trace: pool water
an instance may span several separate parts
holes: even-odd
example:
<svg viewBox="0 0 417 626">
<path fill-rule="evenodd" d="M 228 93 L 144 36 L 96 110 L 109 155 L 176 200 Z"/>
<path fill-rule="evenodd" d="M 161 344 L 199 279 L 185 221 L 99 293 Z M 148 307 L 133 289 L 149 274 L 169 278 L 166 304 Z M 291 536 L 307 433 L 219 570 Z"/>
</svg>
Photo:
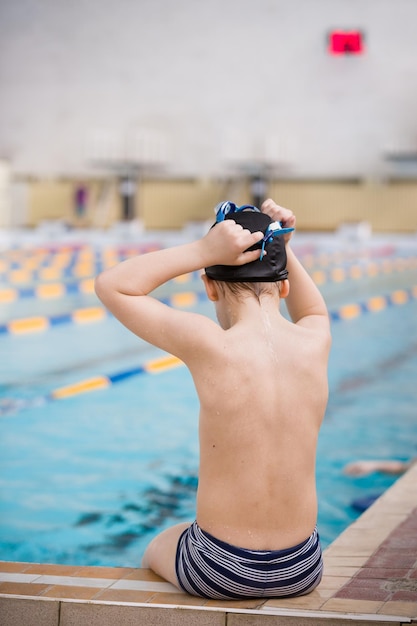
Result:
<svg viewBox="0 0 417 626">
<path fill-rule="evenodd" d="M 89 325 L 64 324 L 43 333 L 0 337 L 3 358 L 0 365 L 2 402 L 18 398 L 22 405 L 13 413 L 0 417 L 0 559 L 89 565 L 138 566 L 145 546 L 156 533 L 174 523 L 194 518 L 198 463 L 197 425 L 198 403 L 191 377 L 184 366 L 152 374 L 140 374 L 105 389 L 39 405 L 36 401 L 54 389 L 99 374 L 110 375 L 143 364 L 161 354 L 125 330 L 115 319 L 109 317 Z M 400 306 L 394 306 L 350 320 L 332 323 L 333 344 L 329 367 L 330 398 L 318 445 L 317 478 L 319 501 L 319 530 L 325 547 L 359 515 L 352 505 L 353 500 L 383 492 L 396 478 L 375 474 L 357 479 L 344 475 L 343 468 L 350 461 L 363 458 L 408 459 L 417 455 L 417 299 Z M 410 270 L 401 273 L 326 285 L 321 288 L 330 309 L 351 302 L 417 284 L 416 271 Z M 213 305 L 206 301 L 197 303 L 197 310 L 214 318 Z M 50 303 L 36 302 L 37 313 L 51 314 Z M 84 307 L 96 303 L 93 296 L 84 297 Z M 17 303 L 13 304 L 15 316 L 24 316 Z M 73 307 L 74 301 L 60 301 L 60 307 Z M 177 291 L 191 288 L 179 285 Z"/>
</svg>

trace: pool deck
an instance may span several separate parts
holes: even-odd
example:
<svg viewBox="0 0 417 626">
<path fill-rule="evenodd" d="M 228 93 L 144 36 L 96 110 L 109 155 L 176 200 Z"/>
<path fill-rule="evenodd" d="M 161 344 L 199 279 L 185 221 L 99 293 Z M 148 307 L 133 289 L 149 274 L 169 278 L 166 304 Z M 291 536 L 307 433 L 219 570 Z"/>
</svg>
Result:
<svg viewBox="0 0 417 626">
<path fill-rule="evenodd" d="M 171 626 L 260 626 L 277 624 L 287 626 L 361 626 L 417 624 L 417 464 L 404 475 L 326 549 L 324 575 L 320 586 L 309 595 L 290 599 L 252 599 L 241 601 L 224 601 L 204 600 L 181 593 L 173 586 L 145 569 L 75 566 L 10 562 L 0 562 L 0 625 L 8 626 L 119 626 L 167 624 Z"/>
</svg>

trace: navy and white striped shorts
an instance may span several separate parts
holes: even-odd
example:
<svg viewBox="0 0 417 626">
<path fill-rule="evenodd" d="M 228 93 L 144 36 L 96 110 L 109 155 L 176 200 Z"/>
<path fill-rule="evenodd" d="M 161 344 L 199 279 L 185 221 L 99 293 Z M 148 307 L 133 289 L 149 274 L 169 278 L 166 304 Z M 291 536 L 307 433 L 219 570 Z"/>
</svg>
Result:
<svg viewBox="0 0 417 626">
<path fill-rule="evenodd" d="M 242 549 L 219 540 L 203 530 L 195 522 L 180 536 L 176 556 L 176 573 L 180 587 L 189 594 L 208 598 L 221 599 L 258 597 L 278 597 L 302 595 L 310 592 L 320 583 L 323 567 L 322 554 L 319 536 L 316 528 L 308 539 L 292 548 L 273 551 Z"/>
</svg>

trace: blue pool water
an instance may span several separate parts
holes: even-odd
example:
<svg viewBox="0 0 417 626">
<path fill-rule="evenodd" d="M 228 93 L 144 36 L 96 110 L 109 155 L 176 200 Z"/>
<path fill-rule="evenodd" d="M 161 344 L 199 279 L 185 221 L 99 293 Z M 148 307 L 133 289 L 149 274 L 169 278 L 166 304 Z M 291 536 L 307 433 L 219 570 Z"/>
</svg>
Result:
<svg viewBox="0 0 417 626">
<path fill-rule="evenodd" d="M 58 387 L 101 374 L 111 374 L 141 365 L 161 354 L 132 335 L 109 316 L 101 321 L 86 325 L 66 324 L 41 333 L 1 336 L 0 390 L 3 402 L 17 399 L 24 402 L 17 412 L 0 418 L 0 559 L 45 562 L 125 566 L 138 566 L 146 543 L 158 532 L 175 522 L 193 519 L 198 462 L 197 418 L 198 404 L 191 378 L 184 366 L 154 374 L 140 374 L 103 390 L 37 406 L 35 401 Z M 329 544 L 358 514 L 351 505 L 354 499 L 379 493 L 392 484 L 395 478 L 375 474 L 362 479 L 343 475 L 344 464 L 359 458 L 409 458 L 417 455 L 417 299 L 400 306 L 394 306 L 347 321 L 332 323 L 333 343 L 329 369 L 330 399 L 319 441 L 317 471 L 319 502 L 319 526 L 324 546 Z M 327 283 L 321 288 L 330 309 L 417 284 L 416 269 L 340 283 Z M 32 301 L 37 313 L 47 315 L 77 307 L 97 305 L 94 295 L 56 301 Z M 9 318 L 26 316 L 29 304 L 18 302 L 8 306 Z M 203 301 L 197 305 L 200 312 L 213 316 L 212 304 Z M 177 292 L 190 288 L 178 285 Z"/>
</svg>

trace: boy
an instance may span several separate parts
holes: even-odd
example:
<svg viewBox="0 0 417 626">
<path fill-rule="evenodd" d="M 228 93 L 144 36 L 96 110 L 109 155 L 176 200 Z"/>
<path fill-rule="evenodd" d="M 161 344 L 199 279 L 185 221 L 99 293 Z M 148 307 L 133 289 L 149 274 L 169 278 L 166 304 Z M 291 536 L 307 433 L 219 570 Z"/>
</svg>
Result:
<svg viewBox="0 0 417 626">
<path fill-rule="evenodd" d="M 321 547 L 316 527 L 317 507 L 315 480 L 316 443 L 327 401 L 327 364 L 330 345 L 330 329 L 326 306 L 316 286 L 294 255 L 289 244 L 295 221 L 293 213 L 269 199 L 264 202 L 260 211 L 252 207 L 238 207 L 228 202 L 219 205 L 216 223 L 201 240 L 130 259 L 103 273 L 96 279 L 96 291 L 100 299 L 124 325 L 141 338 L 178 357 L 187 365 L 193 377 L 200 403 L 200 463 L 196 521 L 192 524 L 182 523 L 164 531 L 151 542 L 145 552 L 142 564 L 188 593 L 208 598 L 275 597 L 306 594 L 320 583 L 322 572 Z M 176 276 L 206 268 L 202 277 L 208 297 L 214 303 L 219 324 L 201 315 L 171 309 L 147 294 Z M 279 313 L 280 298 L 285 298 L 293 324 Z"/>
</svg>

